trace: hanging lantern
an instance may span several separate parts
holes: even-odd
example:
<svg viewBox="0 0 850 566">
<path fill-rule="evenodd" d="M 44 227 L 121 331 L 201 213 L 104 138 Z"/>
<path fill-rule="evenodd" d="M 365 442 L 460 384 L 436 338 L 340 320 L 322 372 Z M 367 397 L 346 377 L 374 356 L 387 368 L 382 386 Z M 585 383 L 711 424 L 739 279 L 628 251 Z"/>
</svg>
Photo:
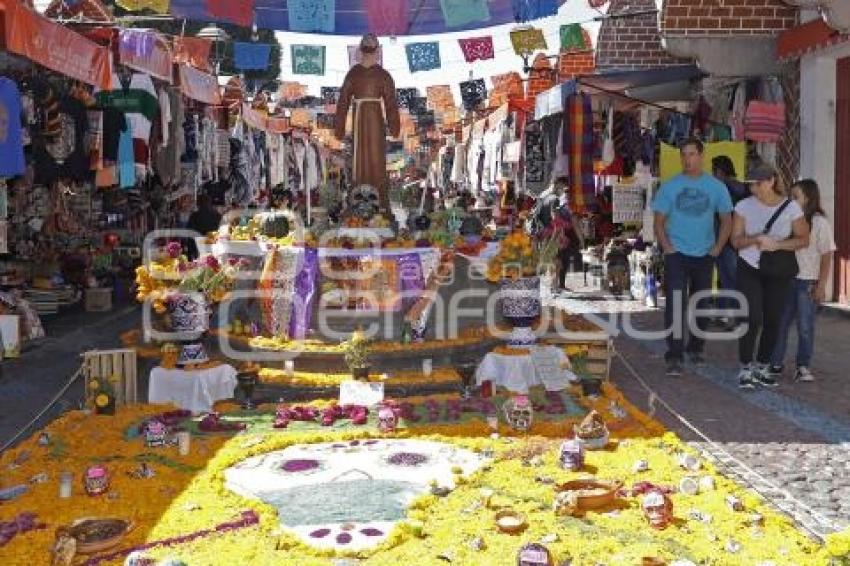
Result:
<svg viewBox="0 0 850 566">
<path fill-rule="evenodd" d="M 109 475 L 105 466 L 101 465 L 96 465 L 88 468 L 84 476 L 84 486 L 88 495 L 93 496 L 101 495 L 107 491 L 109 487 Z"/>
<path fill-rule="evenodd" d="M 510 426 L 514 429 L 521 432 L 526 432 L 531 429 L 533 418 L 533 408 L 527 396 L 523 395 L 517 395 L 505 402 L 503 409 L 505 417 Z"/>
<path fill-rule="evenodd" d="M 672 521 L 673 517 L 672 508 L 673 510 L 672 502 L 667 494 L 659 490 L 652 490 L 645 494 L 642 500 L 642 508 L 645 518 L 652 528 L 660 530 L 665 529 Z"/>
</svg>

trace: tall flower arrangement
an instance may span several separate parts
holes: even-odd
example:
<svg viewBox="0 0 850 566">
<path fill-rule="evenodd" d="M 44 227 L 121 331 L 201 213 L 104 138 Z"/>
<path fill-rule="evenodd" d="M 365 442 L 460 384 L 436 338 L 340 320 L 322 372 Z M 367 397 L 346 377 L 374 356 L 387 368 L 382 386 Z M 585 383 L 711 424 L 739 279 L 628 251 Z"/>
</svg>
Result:
<svg viewBox="0 0 850 566">
<path fill-rule="evenodd" d="M 136 270 L 137 300 L 141 302 L 152 298 L 154 311 L 162 315 L 168 311 L 169 301 L 179 294 L 196 293 L 202 294 L 208 303 L 216 303 L 222 301 L 232 287 L 238 270 L 242 265 L 239 260 L 231 259 L 224 264 L 212 255 L 206 255 L 191 261 L 185 256 L 180 242 L 170 242 L 165 247 L 159 258 L 153 261 L 147 266 L 140 266 Z"/>
<path fill-rule="evenodd" d="M 497 282 L 503 279 L 517 279 L 523 277 L 529 277 L 538 274 L 540 270 L 552 265 L 557 255 L 559 246 L 557 236 L 553 236 L 535 241 L 525 231 L 514 231 L 502 240 L 498 252 L 488 263 L 487 279 L 492 282 Z"/>
</svg>

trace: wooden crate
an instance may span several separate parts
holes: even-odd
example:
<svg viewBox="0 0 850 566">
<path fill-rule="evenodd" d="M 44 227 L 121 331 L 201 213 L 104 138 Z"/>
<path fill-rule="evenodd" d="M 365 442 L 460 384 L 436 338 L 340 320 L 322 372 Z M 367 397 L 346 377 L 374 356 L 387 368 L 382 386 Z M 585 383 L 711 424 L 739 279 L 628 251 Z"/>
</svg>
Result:
<svg viewBox="0 0 850 566">
<path fill-rule="evenodd" d="M 562 339 L 556 342 L 550 339 L 546 341 L 562 347 L 571 359 L 583 358 L 584 369 L 590 374 L 606 380 L 610 378 L 611 365 L 613 354 L 613 339 L 603 334 L 598 336 L 580 336 L 568 339 Z"/>
<path fill-rule="evenodd" d="M 83 353 L 83 374 L 86 378 L 86 402 L 90 401 L 91 391 L 88 386 L 88 382 L 93 378 L 108 378 L 115 375 L 119 381 L 115 385 L 116 405 L 130 405 L 138 403 L 137 376 L 138 369 L 136 351 L 132 349 L 121 349 L 119 350 L 105 350 L 91 351 Z"/>
</svg>

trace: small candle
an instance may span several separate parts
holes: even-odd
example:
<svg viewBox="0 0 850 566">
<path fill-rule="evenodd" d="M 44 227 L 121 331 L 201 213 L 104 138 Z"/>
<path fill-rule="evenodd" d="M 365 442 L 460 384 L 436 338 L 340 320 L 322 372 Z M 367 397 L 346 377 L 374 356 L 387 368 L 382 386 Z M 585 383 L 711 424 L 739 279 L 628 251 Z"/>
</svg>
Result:
<svg viewBox="0 0 850 566">
<path fill-rule="evenodd" d="M 69 472 L 62 472 L 60 475 L 59 498 L 66 499 L 71 497 L 72 491 L 73 474 Z"/>
<path fill-rule="evenodd" d="M 433 364 L 432 359 L 426 359 L 422 361 L 422 371 L 423 375 L 427 377 L 431 375 L 433 368 Z"/>
<path fill-rule="evenodd" d="M 288 377 L 294 377 L 294 360 L 286 360 L 284 361 L 284 365 L 285 375 Z"/>
<path fill-rule="evenodd" d="M 181 456 L 186 456 L 190 453 L 191 438 L 191 434 L 187 431 L 178 431 L 176 435 L 178 442 L 178 451 Z"/>
</svg>

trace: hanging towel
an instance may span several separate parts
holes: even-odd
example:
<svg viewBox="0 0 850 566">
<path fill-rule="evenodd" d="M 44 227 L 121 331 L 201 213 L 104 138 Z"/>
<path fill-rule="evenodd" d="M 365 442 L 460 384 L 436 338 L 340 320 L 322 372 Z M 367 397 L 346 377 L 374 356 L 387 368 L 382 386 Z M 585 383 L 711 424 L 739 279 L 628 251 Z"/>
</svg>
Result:
<svg viewBox="0 0 850 566">
<path fill-rule="evenodd" d="M 593 118 L 591 100 L 589 96 L 583 93 L 576 93 L 569 96 L 565 103 L 563 135 L 564 149 L 569 159 L 570 181 L 570 198 L 571 208 L 574 213 L 581 213 L 586 212 L 595 199 L 594 170 L 592 157 L 594 149 Z"/>
</svg>

